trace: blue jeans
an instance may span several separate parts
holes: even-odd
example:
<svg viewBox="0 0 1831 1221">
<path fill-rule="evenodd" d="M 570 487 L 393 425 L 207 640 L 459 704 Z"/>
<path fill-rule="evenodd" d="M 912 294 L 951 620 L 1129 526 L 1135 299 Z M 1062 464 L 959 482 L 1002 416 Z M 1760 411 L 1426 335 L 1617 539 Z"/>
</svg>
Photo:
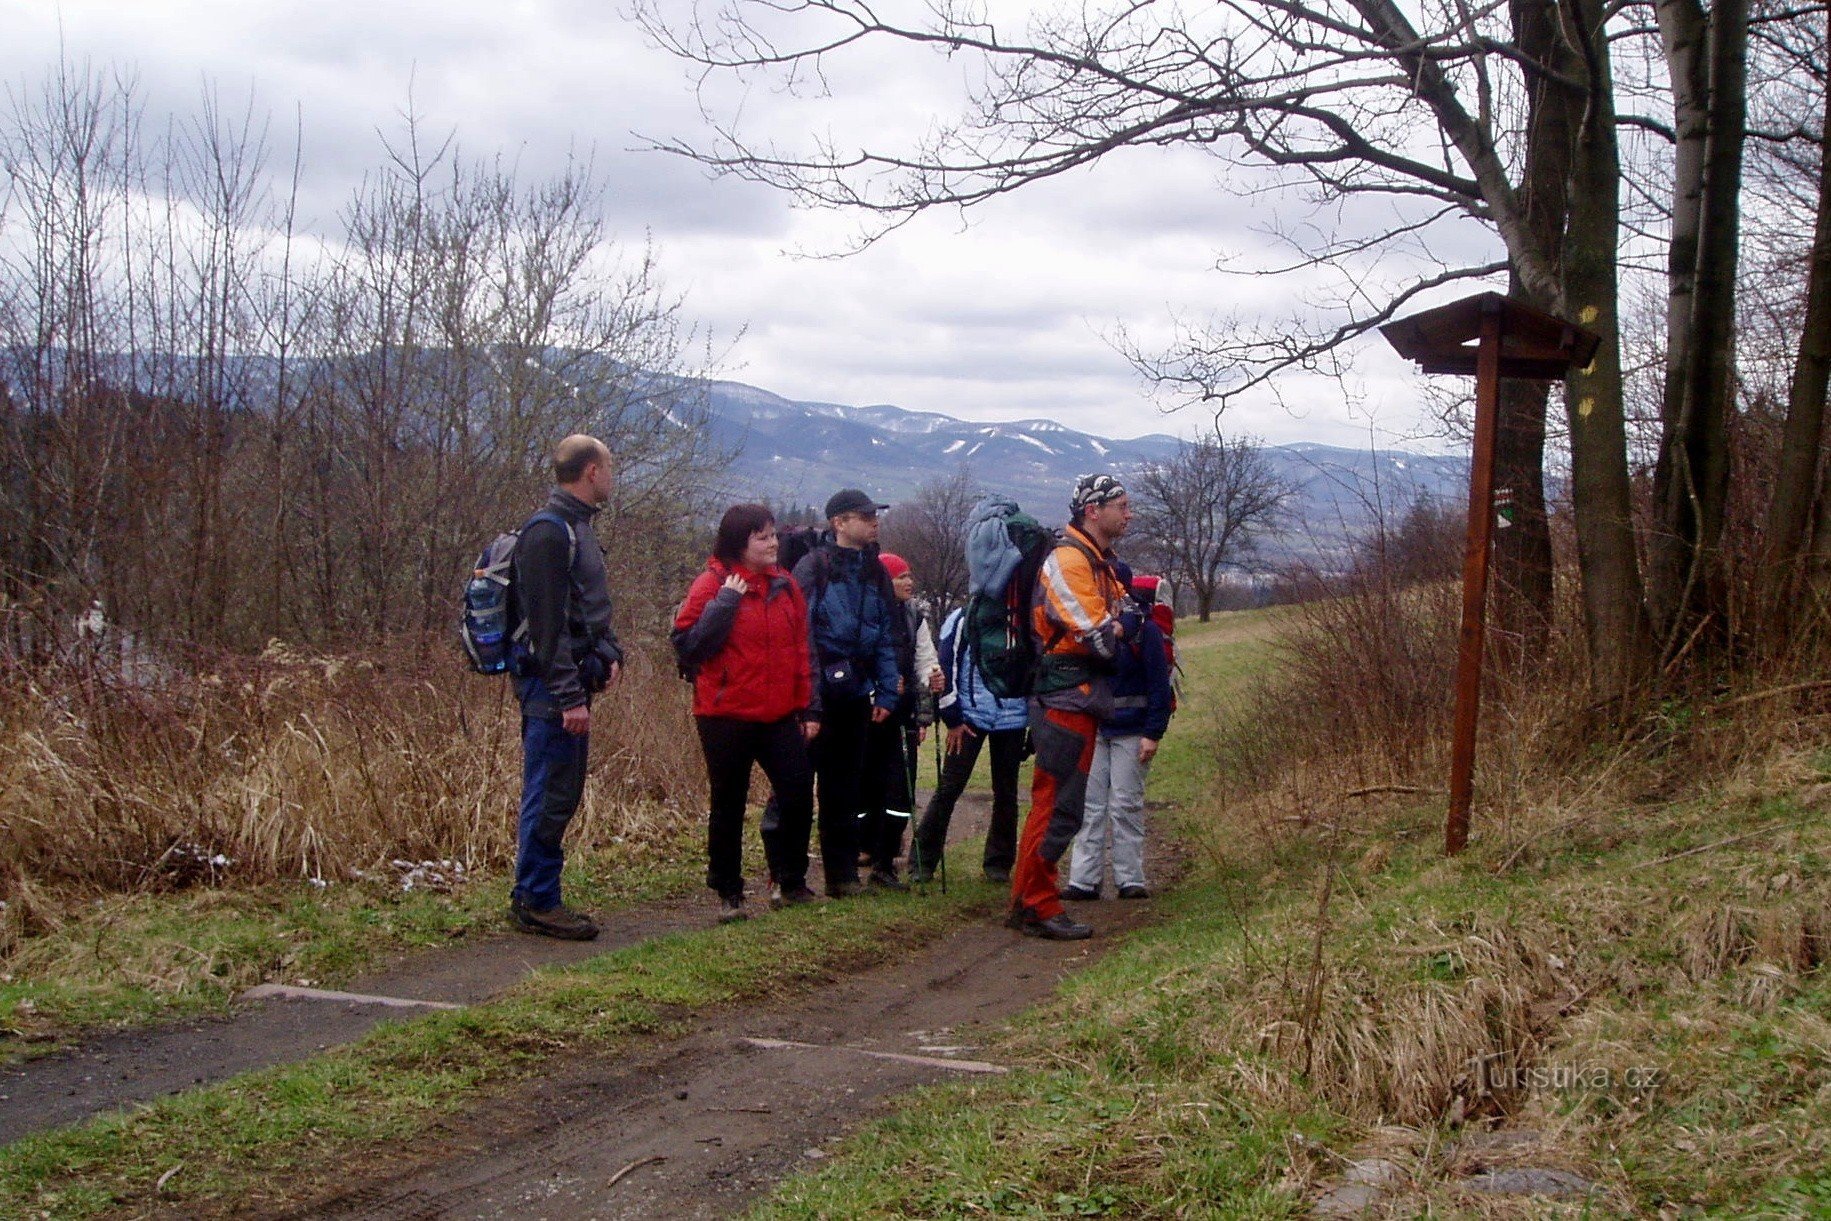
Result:
<svg viewBox="0 0 1831 1221">
<path fill-rule="evenodd" d="M 581 802 L 586 771 L 589 736 L 566 733 L 559 718 L 531 714 L 525 709 L 535 701 L 523 698 L 522 737 L 524 757 L 524 781 L 518 828 L 518 857 L 513 898 L 536 912 L 551 909 L 561 903 L 560 880 L 564 857 L 560 840 Z"/>
</svg>

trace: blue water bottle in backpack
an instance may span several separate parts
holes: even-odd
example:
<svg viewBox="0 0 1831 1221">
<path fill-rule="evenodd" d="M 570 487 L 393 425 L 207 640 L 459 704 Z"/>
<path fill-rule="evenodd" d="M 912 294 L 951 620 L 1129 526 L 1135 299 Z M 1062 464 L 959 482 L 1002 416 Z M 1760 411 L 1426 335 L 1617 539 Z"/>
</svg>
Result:
<svg viewBox="0 0 1831 1221">
<path fill-rule="evenodd" d="M 521 530 L 500 533 L 482 552 L 463 592 L 460 637 L 473 671 L 489 676 L 513 673 L 515 645 L 525 630 L 524 625 L 513 622 L 511 584 L 514 554 Z M 549 520 L 565 530 L 568 541 L 568 570 L 576 557 L 577 540 L 571 525 L 554 513 L 542 511 L 528 521 Z"/>
<path fill-rule="evenodd" d="M 483 674 L 503 674 L 509 672 L 511 647 L 509 616 L 510 572 L 516 535 L 506 534 L 493 541 L 480 556 L 476 567 L 464 590 L 461 638 L 473 670 Z"/>
</svg>

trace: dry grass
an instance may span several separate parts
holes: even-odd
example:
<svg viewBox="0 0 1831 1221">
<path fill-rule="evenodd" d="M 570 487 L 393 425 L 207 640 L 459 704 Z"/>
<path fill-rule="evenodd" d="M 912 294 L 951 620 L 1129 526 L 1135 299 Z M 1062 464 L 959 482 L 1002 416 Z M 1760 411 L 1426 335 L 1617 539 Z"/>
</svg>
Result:
<svg viewBox="0 0 1831 1221">
<path fill-rule="evenodd" d="M 1609 724 L 1583 698 L 1575 629 L 1567 621 L 1528 668 L 1489 667 L 1471 849 L 1455 862 L 1440 859 L 1455 612 L 1442 590 L 1369 587 L 1295 610 L 1281 644 L 1285 664 L 1221 708 L 1210 728 L 1220 766 L 1211 801 L 1182 821 L 1219 876 L 1237 878 L 1238 907 L 1218 920 L 1233 936 L 1185 954 L 1173 948 L 1144 970 L 1152 993 L 1102 1009 L 1102 1038 L 1119 1037 L 1124 1072 L 1144 1072 L 1163 1043 L 1199 1048 L 1201 1086 L 1267 1116 L 1322 1111 L 1363 1134 L 1389 1127 L 1412 1135 L 1404 1163 L 1418 1189 L 1392 1198 L 1401 1214 L 1541 1215 L 1553 1205 L 1476 1199 L 1453 1184 L 1459 1166 L 1511 1164 L 1458 1142 L 1492 1125 L 1535 1134 L 1530 1165 L 1580 1170 L 1606 1189 L 1594 1204 L 1625 1213 L 1668 1207 L 1719 1207 L 1754 1193 L 1828 1190 L 1821 1169 L 1831 1158 L 1831 1044 L 1824 963 L 1831 950 L 1831 693 L 1809 681 L 1825 668 L 1811 656 L 1708 678 L 1645 708 L 1631 724 Z M 1340 1173 L 1339 1152 L 1292 1150 L 1291 1191 Z M 1798 1175 L 1806 1188 L 1775 1187 Z"/>
<path fill-rule="evenodd" d="M 362 657 L 313 657 L 275 644 L 257 659 L 221 658 L 199 673 L 162 669 L 151 677 L 85 661 L 0 669 L 0 898 L 6 901 L 0 947 L 55 925 L 74 897 L 290 878 L 341 881 L 386 868 L 392 859 L 451 860 L 473 871 L 511 860 L 520 780 L 519 714 L 507 683 L 466 673 L 448 641 L 403 641 Z M 623 684 L 599 700 L 590 785 L 569 842 L 581 848 L 660 836 L 697 809 L 704 779 L 690 734 L 685 733 L 689 692 L 672 672 L 637 657 Z"/>
</svg>

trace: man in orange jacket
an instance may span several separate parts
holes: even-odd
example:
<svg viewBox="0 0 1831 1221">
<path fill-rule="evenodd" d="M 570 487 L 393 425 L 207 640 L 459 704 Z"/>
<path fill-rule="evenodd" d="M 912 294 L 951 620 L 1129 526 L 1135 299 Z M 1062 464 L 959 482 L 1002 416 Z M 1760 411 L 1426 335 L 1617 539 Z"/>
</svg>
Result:
<svg viewBox="0 0 1831 1221">
<path fill-rule="evenodd" d="M 1112 546 L 1127 530 L 1132 514 L 1125 487 L 1110 473 L 1080 476 L 1070 501 L 1071 519 L 1060 541 L 1038 571 L 1031 624 L 1041 650 L 1029 724 L 1035 755 L 1032 801 L 1020 841 L 1012 883 L 1010 926 L 1030 935 L 1061 941 L 1091 937 L 1093 929 L 1068 917 L 1058 894 L 1057 863 L 1081 828 L 1087 781 L 1100 723 L 1113 714 L 1111 679 L 1122 629 L 1119 616 L 1126 593 L 1112 567 Z"/>
</svg>

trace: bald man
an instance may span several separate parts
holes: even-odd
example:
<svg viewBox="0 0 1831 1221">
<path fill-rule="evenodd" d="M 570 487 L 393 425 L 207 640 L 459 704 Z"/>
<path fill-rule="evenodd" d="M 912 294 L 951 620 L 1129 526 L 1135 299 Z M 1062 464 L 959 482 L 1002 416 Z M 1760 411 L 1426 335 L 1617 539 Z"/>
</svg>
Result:
<svg viewBox="0 0 1831 1221">
<path fill-rule="evenodd" d="M 524 525 L 515 551 L 512 586 L 519 618 L 526 631 L 517 648 L 517 691 L 522 707 L 524 786 L 519 815 L 518 860 L 510 911 L 518 927 L 530 933 L 576 940 L 594 939 L 599 929 L 587 916 L 566 908 L 561 901 L 562 837 L 582 798 L 591 722 L 590 698 L 618 678 L 623 656 L 610 622 L 612 608 L 603 553 L 592 520 L 611 496 L 614 474 L 613 456 L 601 441 L 581 433 L 562 440 L 551 456 L 556 484 L 545 506 Z"/>
</svg>

